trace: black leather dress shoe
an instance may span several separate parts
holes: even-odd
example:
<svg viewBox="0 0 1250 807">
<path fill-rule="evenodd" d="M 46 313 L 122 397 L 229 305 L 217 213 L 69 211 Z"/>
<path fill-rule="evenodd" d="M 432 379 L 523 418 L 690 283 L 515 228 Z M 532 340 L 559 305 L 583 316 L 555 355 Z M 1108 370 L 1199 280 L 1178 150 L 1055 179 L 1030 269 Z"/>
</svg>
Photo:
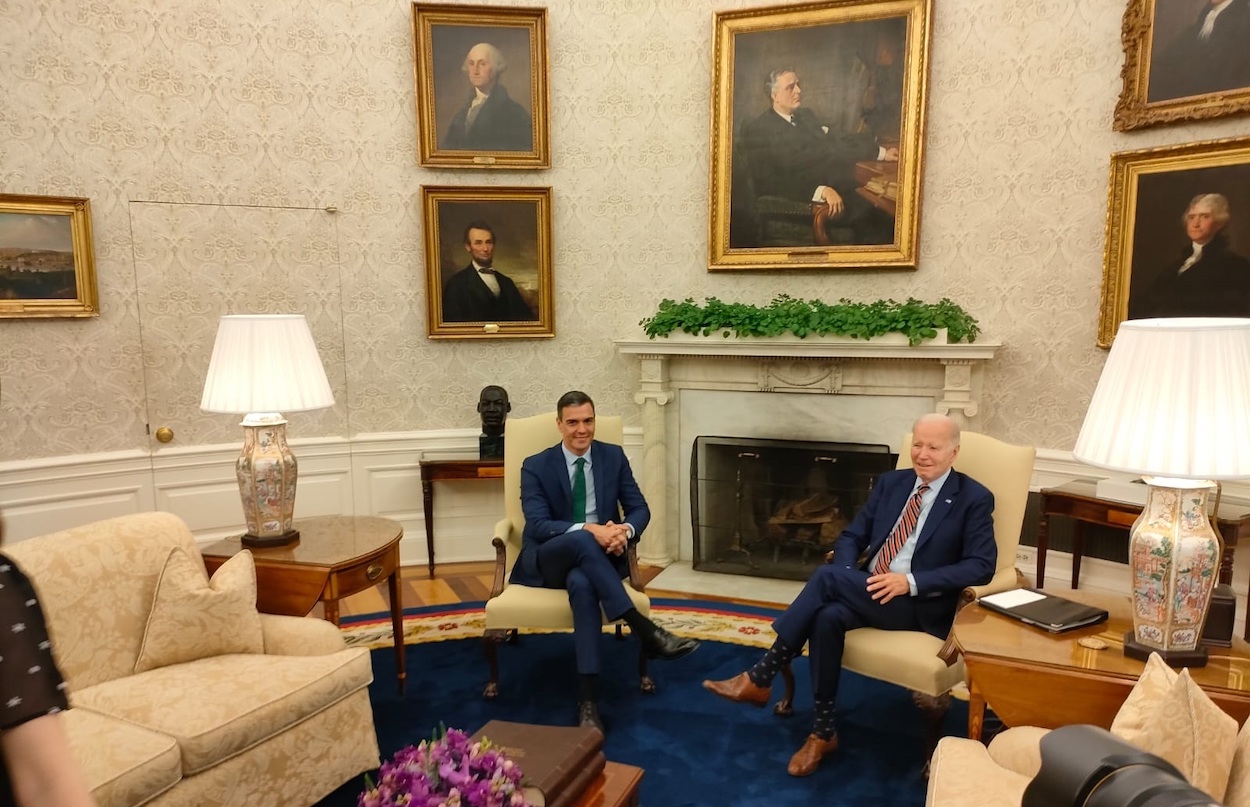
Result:
<svg viewBox="0 0 1250 807">
<path fill-rule="evenodd" d="M 606 734 L 602 721 L 598 712 L 596 703 L 592 701 L 580 701 L 578 706 L 579 716 L 579 726 L 584 727 L 593 727 L 598 729 L 602 733 Z"/>
<path fill-rule="evenodd" d="M 664 660 L 674 660 L 689 654 L 699 647 L 700 642 L 694 639 L 679 637 L 661 628 L 657 628 L 651 636 L 643 640 L 644 651 L 648 658 Z"/>
</svg>

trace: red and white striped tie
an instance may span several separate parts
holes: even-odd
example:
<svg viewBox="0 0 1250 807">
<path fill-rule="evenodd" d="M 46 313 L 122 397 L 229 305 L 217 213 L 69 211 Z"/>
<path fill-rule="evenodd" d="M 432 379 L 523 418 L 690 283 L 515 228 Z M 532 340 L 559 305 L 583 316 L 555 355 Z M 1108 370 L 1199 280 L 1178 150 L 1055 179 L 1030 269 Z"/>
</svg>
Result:
<svg viewBox="0 0 1250 807">
<path fill-rule="evenodd" d="M 884 544 L 874 569 L 874 574 L 884 574 L 888 572 L 891 563 L 914 530 L 921 510 L 923 494 L 929 490 L 929 485 L 923 484 L 910 498 L 898 523 Z"/>
</svg>

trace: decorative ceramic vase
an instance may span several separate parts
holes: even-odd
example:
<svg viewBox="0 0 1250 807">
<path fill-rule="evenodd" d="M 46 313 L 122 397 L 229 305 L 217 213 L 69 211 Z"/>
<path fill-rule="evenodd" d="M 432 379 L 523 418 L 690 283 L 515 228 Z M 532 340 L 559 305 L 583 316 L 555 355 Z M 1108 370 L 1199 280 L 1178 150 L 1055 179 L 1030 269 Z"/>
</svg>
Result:
<svg viewBox="0 0 1250 807">
<path fill-rule="evenodd" d="M 1217 580 L 1222 548 L 1205 510 L 1211 483 L 1197 482 L 1186 488 L 1187 480 L 1147 478 L 1148 486 L 1146 505 L 1131 530 L 1129 556 L 1133 603 L 1134 632 L 1126 640 L 1125 653 L 1136 656 L 1156 650 L 1169 662 L 1198 666 L 1205 661 L 1205 652 L 1199 645 L 1213 590 Z"/>
<path fill-rule="evenodd" d="M 244 420 L 244 445 L 236 465 L 243 509 L 248 530 L 243 539 L 244 544 L 250 546 L 270 546 L 286 544 L 298 538 L 298 533 L 292 527 L 297 478 L 297 462 L 287 443 L 285 419 L 255 425 Z"/>
</svg>

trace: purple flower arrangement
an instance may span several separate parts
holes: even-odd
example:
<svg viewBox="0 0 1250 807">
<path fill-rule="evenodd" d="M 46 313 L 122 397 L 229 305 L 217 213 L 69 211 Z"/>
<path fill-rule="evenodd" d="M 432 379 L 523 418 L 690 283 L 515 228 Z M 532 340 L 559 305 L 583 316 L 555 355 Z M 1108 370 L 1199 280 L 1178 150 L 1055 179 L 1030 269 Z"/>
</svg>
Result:
<svg viewBox="0 0 1250 807">
<path fill-rule="evenodd" d="M 381 765 L 378 784 L 367 788 L 358 798 L 357 807 L 523 807 L 526 803 L 522 791 L 522 770 L 486 738 L 474 742 L 463 730 L 442 729 L 440 734 L 415 746 L 408 746 L 395 753 L 392 760 Z"/>
</svg>

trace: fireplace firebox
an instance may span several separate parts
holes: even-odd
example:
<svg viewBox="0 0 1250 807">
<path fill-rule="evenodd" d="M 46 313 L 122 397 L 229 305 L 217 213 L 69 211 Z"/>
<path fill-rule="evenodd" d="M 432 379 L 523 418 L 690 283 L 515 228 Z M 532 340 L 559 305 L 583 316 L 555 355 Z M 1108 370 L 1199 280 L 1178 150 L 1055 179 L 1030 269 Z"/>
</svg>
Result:
<svg viewBox="0 0 1250 807">
<path fill-rule="evenodd" d="M 694 570 L 805 581 L 837 537 L 864 504 L 879 475 L 894 468 L 898 456 L 886 445 L 700 436 L 693 443 L 691 462 L 691 512 L 694 542 L 693 565 Z"/>
</svg>

